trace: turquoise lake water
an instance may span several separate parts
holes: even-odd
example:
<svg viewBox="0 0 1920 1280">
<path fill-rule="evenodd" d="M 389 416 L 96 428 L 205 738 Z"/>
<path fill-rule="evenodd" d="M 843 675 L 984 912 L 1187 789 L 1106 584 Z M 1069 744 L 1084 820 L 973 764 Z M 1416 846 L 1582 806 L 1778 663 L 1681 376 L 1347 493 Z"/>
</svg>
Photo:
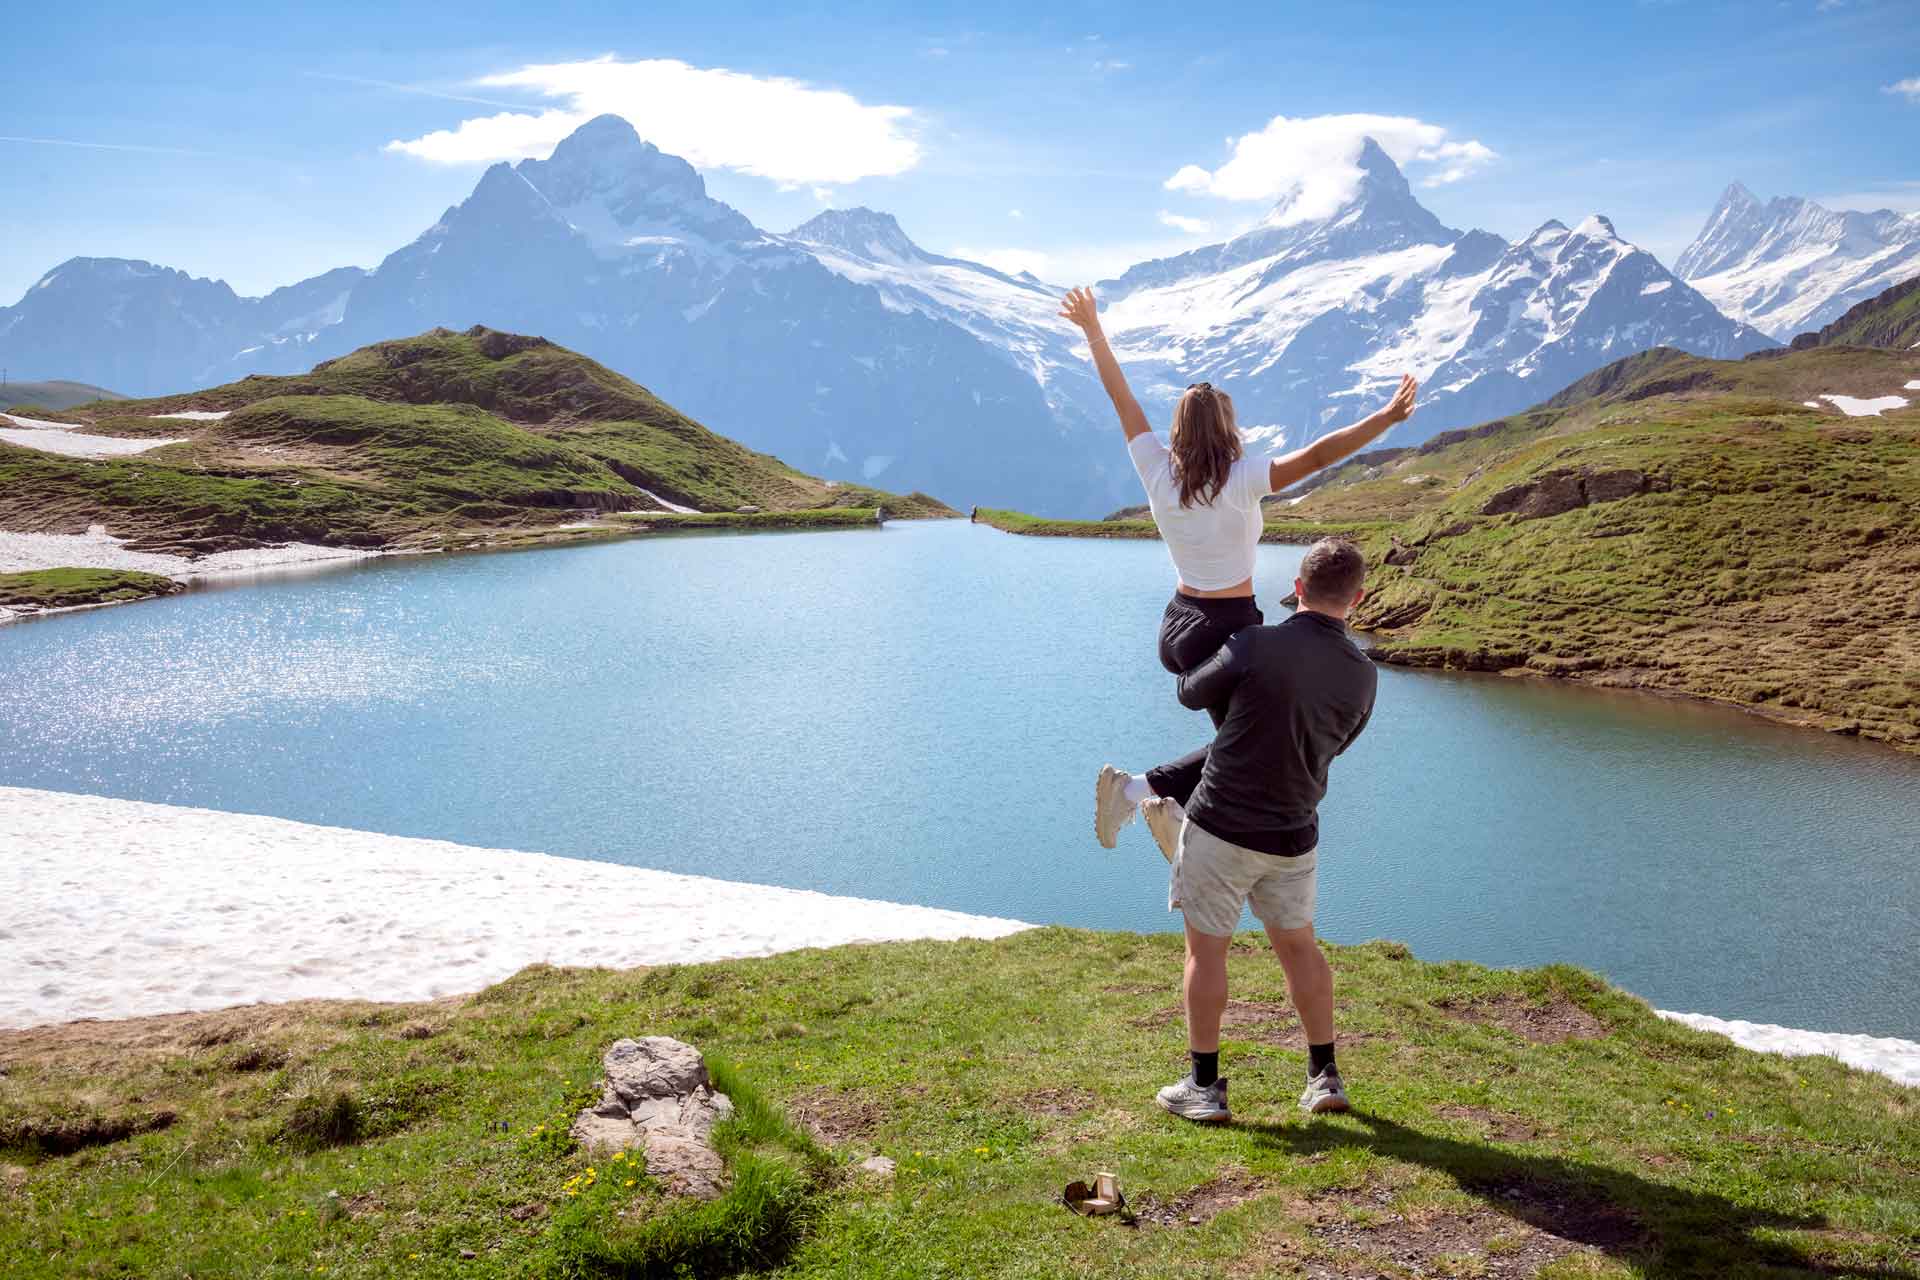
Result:
<svg viewBox="0 0 1920 1280">
<path fill-rule="evenodd" d="M 1099 928 L 1168 929 L 1164 863 L 1137 822 L 1110 853 L 1091 832 L 1093 777 L 1104 760 L 1139 770 L 1205 739 L 1207 719 L 1178 707 L 1153 645 L 1173 574 L 1158 544 L 1024 539 L 957 522 L 826 533 L 656 537 L 587 547 L 373 562 L 0 628 L 0 783 L 232 810 Z M 1400 938 L 1422 956 L 1519 965 L 1561 960 L 1592 967 L 1660 1006 L 1821 1029 L 1920 1038 L 1920 761 L 1868 744 L 1782 728 L 1724 709 L 1557 684 L 1384 669 L 1372 727 L 1336 767 L 1322 819 L 1320 930 L 1337 941 Z M 1300 549 L 1261 547 L 1257 588 L 1275 621 Z"/>
</svg>

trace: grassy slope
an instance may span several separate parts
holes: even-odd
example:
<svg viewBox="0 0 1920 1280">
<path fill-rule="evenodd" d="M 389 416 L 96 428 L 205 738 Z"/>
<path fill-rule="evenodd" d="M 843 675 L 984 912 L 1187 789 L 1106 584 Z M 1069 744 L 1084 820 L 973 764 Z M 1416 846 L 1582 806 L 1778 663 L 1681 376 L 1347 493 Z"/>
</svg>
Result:
<svg viewBox="0 0 1920 1280">
<path fill-rule="evenodd" d="M 884 506 L 892 517 L 952 514 L 934 499 L 821 481 L 706 430 L 637 385 L 588 359 L 540 340 L 476 329 L 460 335 L 443 330 L 363 349 L 295 377 L 254 377 L 198 393 L 91 405 L 59 415 L 103 434 L 191 437 L 132 458 L 90 463 L 0 444 L 0 527 L 32 531 L 78 531 L 97 521 L 145 546 L 199 551 L 290 539 L 352 545 L 434 545 L 480 530 L 556 525 L 581 508 L 606 511 L 654 508 L 644 489 L 668 501 L 718 512 L 749 504 L 776 511 Z M 152 416 L 187 409 L 230 411 L 224 421 L 208 423 Z"/>
<path fill-rule="evenodd" d="M 1815 333 L 1799 335 L 1793 342 L 1796 349 L 1809 345 L 1846 345 L 1878 347 L 1905 351 L 1920 345 L 1920 276 L 1892 287 L 1873 298 L 1857 304 L 1838 319 Z"/>
<path fill-rule="evenodd" d="M 9 382 L 0 387 L 0 407 L 20 408 L 35 417 L 35 410 L 63 410 L 77 405 L 106 400 L 122 400 L 126 398 L 118 393 L 86 383 L 62 380 L 31 382 Z"/>
<path fill-rule="evenodd" d="M 1382 657 L 1420 664 L 1523 670 L 1728 701 L 1789 720 L 1920 747 L 1920 468 L 1920 412 L 1910 409 L 1876 418 L 1851 418 L 1801 404 L 1824 390 L 1873 397 L 1920 375 L 1920 356 L 1834 347 L 1740 363 L 1672 358 L 1590 400 L 1569 397 L 1474 438 L 1347 470 L 1294 509 L 1304 516 L 1393 515 L 1399 526 L 1369 544 L 1378 564 L 1356 622 L 1379 633 Z M 1644 472 L 1658 488 L 1539 519 L 1481 514 L 1492 495 L 1550 473 L 1583 470 Z"/>
<path fill-rule="evenodd" d="M 0 574 L 0 608 L 36 611 L 103 603 L 120 603 L 173 593 L 181 589 L 178 583 L 164 576 L 134 571 L 67 568 Z"/>
<path fill-rule="evenodd" d="M 693 1274 L 728 1274 L 756 1256 L 790 1276 L 1512 1276 L 1911 1276 L 1920 1223 L 1920 1116 L 1913 1091 L 1825 1060 L 1769 1058 L 1655 1018 L 1641 1003 L 1569 968 L 1508 972 L 1418 962 L 1393 943 L 1332 949 L 1354 1116 L 1304 1119 L 1293 1108 L 1304 1057 L 1278 968 L 1250 937 L 1235 946 L 1225 1050 L 1239 1121 L 1227 1129 L 1197 1128 L 1158 1113 L 1151 1092 L 1183 1071 L 1177 938 L 1045 930 L 998 942 L 855 947 L 722 964 L 623 972 L 535 968 L 471 998 L 416 1006 L 314 1003 L 0 1034 L 0 1271 L 9 1276 L 583 1276 L 672 1274 L 660 1260 L 709 1261 Z M 700 1043 L 752 1107 L 730 1144 L 743 1189 L 698 1216 L 661 1204 L 641 1175 L 568 1149 L 561 1134 L 614 1037 L 669 1033 Z M 1075 1219 L 1058 1204 L 1061 1186 L 1096 1169 L 1116 1170 L 1142 1225 Z M 899 1162 L 891 1185 L 852 1167 L 871 1151 Z M 779 1121 L 779 1108 L 834 1144 L 829 1156 Z"/>
</svg>

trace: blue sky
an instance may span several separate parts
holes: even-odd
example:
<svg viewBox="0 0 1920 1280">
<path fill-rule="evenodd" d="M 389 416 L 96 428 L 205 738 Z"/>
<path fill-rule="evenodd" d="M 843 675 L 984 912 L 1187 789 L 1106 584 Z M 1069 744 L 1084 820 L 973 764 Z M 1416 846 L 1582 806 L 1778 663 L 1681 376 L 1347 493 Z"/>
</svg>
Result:
<svg viewBox="0 0 1920 1280">
<path fill-rule="evenodd" d="M 1423 201 L 1449 224 L 1520 236 L 1548 218 L 1607 213 L 1622 233 L 1672 261 L 1729 180 L 1844 207 L 1920 207 L 1920 6 L 1906 0 L 1530 5 L 969 5 L 669 6 L 465 3 L 452 9 L 341 1 L 323 6 L 62 4 L 14 14 L 0 56 L 0 301 L 12 301 L 55 264 L 74 255 L 142 257 L 258 293 L 341 264 L 374 265 L 467 195 L 490 153 L 536 153 L 575 114 L 623 103 L 642 134 L 696 157 L 712 191 L 766 228 L 785 231 L 829 204 L 885 208 L 926 248 L 1034 268 L 1062 284 L 1100 276 L 1138 259 L 1223 239 L 1259 218 L 1277 191 L 1314 190 L 1360 114 L 1386 118 Z"/>
</svg>

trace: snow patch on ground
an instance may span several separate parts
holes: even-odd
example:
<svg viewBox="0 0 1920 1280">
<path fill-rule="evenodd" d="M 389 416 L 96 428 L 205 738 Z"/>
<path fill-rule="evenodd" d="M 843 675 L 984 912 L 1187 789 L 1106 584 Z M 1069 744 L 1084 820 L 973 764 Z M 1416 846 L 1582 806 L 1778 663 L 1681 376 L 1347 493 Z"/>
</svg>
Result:
<svg viewBox="0 0 1920 1280">
<path fill-rule="evenodd" d="M 1828 401 L 1848 416 L 1877 416 L 1885 411 L 1905 407 L 1908 402 L 1904 397 L 1892 395 L 1869 399 L 1863 399 L 1837 394 L 1823 394 L 1819 398 Z"/>
<path fill-rule="evenodd" d="M 600 862 L 337 829 L 277 819 L 65 793 L 0 787 L 0 930 L 8 960 L 0 966 L 0 1026 L 14 1027 L 86 1017 L 111 1018 L 306 998 L 416 1000 L 478 989 L 535 962 L 623 967 L 697 962 L 851 943 L 924 938 L 998 938 L 1032 927 L 1014 920 L 682 875 Z"/>
<path fill-rule="evenodd" d="M 221 552 L 194 559 L 163 553 L 127 550 L 122 541 L 95 524 L 85 535 L 31 533 L 0 531 L 0 572 L 18 572 L 61 567 L 117 569 L 156 573 L 185 580 L 212 575 L 331 560 L 361 559 L 382 553 L 372 551 L 298 543 L 257 549 Z"/>
<path fill-rule="evenodd" d="M 1744 1048 L 1787 1056 L 1828 1055 L 1856 1068 L 1877 1072 L 1905 1085 L 1920 1086 L 1920 1042 L 1856 1034 L 1808 1031 L 1699 1014 L 1656 1010 L 1659 1016 L 1702 1030 L 1725 1035 Z"/>
<path fill-rule="evenodd" d="M 231 411 L 187 410 L 150 416 L 163 419 L 181 419 L 199 421 L 218 421 L 228 417 Z M 249 351 L 257 350 L 261 348 L 255 347 L 244 350 L 239 354 L 245 354 Z"/>
<path fill-rule="evenodd" d="M 675 504 L 646 489 L 642 488 L 640 492 L 667 511 L 682 514 L 701 514 L 697 509 Z"/>
<path fill-rule="evenodd" d="M 1920 390 L 1920 380 L 1913 380 L 1904 384 L 1904 390 Z"/>
<path fill-rule="evenodd" d="M 74 430 L 71 425 L 0 413 L 0 419 L 14 423 L 15 428 L 0 428 L 0 441 L 43 452 L 66 456 L 96 459 L 137 454 L 166 445 L 182 442 L 185 438 L 126 438 L 85 434 Z"/>
</svg>

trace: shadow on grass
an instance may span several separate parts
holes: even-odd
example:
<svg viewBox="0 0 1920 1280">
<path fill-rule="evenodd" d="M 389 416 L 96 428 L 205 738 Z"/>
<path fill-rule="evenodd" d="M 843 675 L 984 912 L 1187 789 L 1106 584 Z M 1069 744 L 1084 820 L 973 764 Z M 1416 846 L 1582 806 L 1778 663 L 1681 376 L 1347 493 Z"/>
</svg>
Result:
<svg viewBox="0 0 1920 1280">
<path fill-rule="evenodd" d="M 1357 1132 L 1350 1125 L 1242 1125 L 1267 1145 L 1297 1157 L 1342 1148 L 1357 1148 L 1445 1173 L 1491 1210 L 1566 1240 L 1593 1247 L 1632 1265 L 1651 1280 L 1711 1277 L 1856 1277 L 1860 1280 L 1920 1280 L 1920 1269 L 1847 1264 L 1816 1258 L 1794 1243 L 1756 1238 L 1757 1230 L 1809 1231 L 1827 1228 L 1825 1217 L 1758 1210 L 1710 1193 L 1673 1187 L 1612 1168 L 1554 1156 L 1518 1154 L 1487 1145 L 1448 1138 L 1355 1111 L 1350 1115 L 1370 1132 Z"/>
</svg>

